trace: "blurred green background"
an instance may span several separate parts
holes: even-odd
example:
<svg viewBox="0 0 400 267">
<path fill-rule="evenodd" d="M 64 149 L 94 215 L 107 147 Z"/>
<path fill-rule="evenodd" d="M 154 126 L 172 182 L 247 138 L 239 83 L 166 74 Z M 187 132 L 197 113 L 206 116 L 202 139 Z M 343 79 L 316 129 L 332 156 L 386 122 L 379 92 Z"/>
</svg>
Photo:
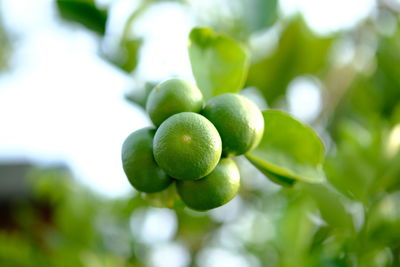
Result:
<svg viewBox="0 0 400 267">
<path fill-rule="evenodd" d="M 117 135 L 113 135 L 116 150 L 130 131 L 149 123 L 142 110 L 147 94 L 155 83 L 175 75 L 192 79 L 186 48 L 189 28 L 197 25 L 209 27 L 235 39 L 247 48 L 251 56 L 250 68 L 243 93 L 264 108 L 283 109 L 315 129 L 324 141 L 326 148 L 325 170 L 328 182 L 320 185 L 298 183 L 289 189 L 273 183 L 240 156 L 237 160 L 243 178 L 239 195 L 226 206 L 204 213 L 194 212 L 176 203 L 173 187 L 164 193 L 144 196 L 123 185 L 125 192 L 111 196 L 103 193 L 116 177 L 110 172 L 101 192 L 95 189 L 96 175 L 88 182 L 79 178 L 80 174 L 64 161 L 53 160 L 37 161 L 24 157 L 24 152 L 14 153 L 6 134 L 10 124 L 23 124 L 17 134 L 28 135 L 44 125 L 31 124 L 20 119 L 27 115 L 15 115 L 0 107 L 1 154 L 0 169 L 0 266 L 288 266 L 400 266 L 400 2 L 396 0 L 363 1 L 346 5 L 345 1 L 304 1 L 302 8 L 300 1 L 254 0 L 210 1 L 179 0 L 173 1 L 152 0 L 134 1 L 57 0 L 37 2 L 51 14 L 54 32 L 70 31 L 76 39 L 90 37 L 90 45 L 83 45 L 85 53 L 90 50 L 104 67 L 103 72 L 87 68 L 79 78 L 71 74 L 81 63 L 77 60 L 70 66 L 71 72 L 61 68 L 57 59 L 52 61 L 54 70 L 67 79 L 84 84 L 79 93 L 65 100 L 72 111 L 80 97 L 84 107 L 77 114 L 87 121 L 70 131 L 84 138 L 83 142 L 75 145 L 78 153 L 92 137 L 86 133 L 92 126 L 90 109 L 96 108 L 103 90 L 115 91 L 135 112 L 131 119 L 112 112 L 119 104 L 103 106 L 110 119 L 130 126 Z M 2 0 L 0 6 L 0 98 L 6 95 L 1 92 L 18 90 L 6 85 L 17 67 L 32 64 L 28 54 L 19 52 L 24 39 L 22 28 L 40 35 L 36 30 L 9 10 L 25 9 L 22 0 L 18 8 L 10 8 L 11 1 Z M 24 114 L 32 112 L 25 104 L 33 103 L 40 107 L 40 98 L 47 98 L 37 84 L 29 89 L 29 95 L 19 94 L 11 104 Z M 95 78 L 109 74 L 111 82 L 99 90 L 95 81 L 85 81 L 85 77 Z M 97 140 L 89 149 L 100 155 L 108 141 Z M 60 125 L 57 121 L 75 119 L 67 116 L 46 123 L 46 130 L 51 132 Z M 187 15 L 184 26 L 170 11 L 171 7 Z M 160 26 L 174 20 L 177 28 L 167 33 Z M 168 49 L 172 49 L 169 59 L 158 54 L 152 58 L 149 54 L 156 50 L 168 55 Z M 49 52 L 53 43 L 50 38 L 61 38 L 61 42 L 69 40 L 49 33 Z M 83 163 L 94 170 L 104 163 Z M 368 6 L 364 14 L 351 13 L 346 9 L 363 10 Z M 329 23 L 331 17 L 339 19 L 339 27 Z M 62 138 L 55 138 L 49 146 L 64 142 Z M 149 30 L 165 39 L 146 35 Z M 114 131 L 112 127 L 105 125 L 103 130 Z M 81 47 L 69 45 L 65 51 Z M 35 145 L 39 148 L 45 143 L 39 140 Z M 117 153 L 112 155 L 117 163 L 120 159 Z M 53 79 L 49 73 L 41 79 Z M 174 55 L 178 48 L 181 55 Z"/>
</svg>

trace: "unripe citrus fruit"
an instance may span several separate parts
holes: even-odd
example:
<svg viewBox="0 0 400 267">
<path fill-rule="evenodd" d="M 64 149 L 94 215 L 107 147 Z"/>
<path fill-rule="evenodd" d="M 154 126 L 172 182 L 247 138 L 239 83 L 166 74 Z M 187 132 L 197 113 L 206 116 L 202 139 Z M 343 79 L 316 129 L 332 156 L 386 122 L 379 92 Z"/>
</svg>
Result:
<svg viewBox="0 0 400 267">
<path fill-rule="evenodd" d="M 171 184 L 172 180 L 156 163 L 153 156 L 153 138 L 156 130 L 149 128 L 144 128 L 131 133 L 124 142 L 122 148 L 122 160 L 124 172 L 132 186 L 139 191 L 150 193 L 159 192 L 166 188 Z"/>
<path fill-rule="evenodd" d="M 212 98 L 208 101 L 202 113 L 207 118 L 215 125 L 221 137 L 223 145 L 223 153 L 225 156 L 232 155 L 240 155 L 245 153 L 256 147 L 259 143 L 263 135 L 264 127 L 264 120 L 261 112 L 257 105 L 245 97 L 237 94 L 227 93 Z"/>
<path fill-rule="evenodd" d="M 172 116 L 163 122 L 158 129 L 154 137 L 153 150 L 155 159 L 159 166 L 167 172 L 171 177 L 182 180 L 194 180 L 205 176 L 211 172 L 217 164 L 221 155 L 222 146 L 221 139 L 214 125 L 201 115 L 191 112 L 183 112 Z"/>
<path fill-rule="evenodd" d="M 155 126 L 159 126 L 164 120 L 173 115 L 182 112 L 198 112 L 202 109 L 203 101 L 203 97 L 201 91 L 194 85 L 181 79 L 175 78 L 163 82 L 156 86 L 151 92 L 147 100 L 146 106 L 146 110 Z"/>
<path fill-rule="evenodd" d="M 192 181 L 177 181 L 176 186 L 179 194 L 183 202 L 189 207 L 196 210 L 209 210 L 223 205 L 228 202 L 237 194 L 240 184 L 240 176 L 238 168 L 232 159 L 228 158 L 222 158 L 214 170 L 208 175 L 200 180 Z"/>
</svg>

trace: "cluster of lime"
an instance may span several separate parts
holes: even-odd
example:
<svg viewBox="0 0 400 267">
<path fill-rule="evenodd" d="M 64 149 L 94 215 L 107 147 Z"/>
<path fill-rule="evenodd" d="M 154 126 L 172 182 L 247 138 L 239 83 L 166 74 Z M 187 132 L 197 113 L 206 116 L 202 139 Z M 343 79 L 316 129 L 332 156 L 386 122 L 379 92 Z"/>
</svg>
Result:
<svg viewBox="0 0 400 267">
<path fill-rule="evenodd" d="M 146 110 L 155 126 L 138 130 L 130 134 L 125 141 L 122 148 L 122 159 L 124 171 L 133 187 L 139 191 L 149 193 L 159 192 L 167 188 L 171 183 L 176 182 L 177 192 L 184 203 L 189 207 L 196 210 L 207 210 L 221 206 L 229 201 L 237 194 L 240 184 L 240 176 L 238 168 L 231 157 L 243 154 L 256 147 L 262 138 L 264 127 L 264 122 L 262 114 L 258 107 L 248 99 L 238 94 L 228 93 L 212 97 L 205 104 L 201 92 L 196 86 L 180 79 L 174 78 L 161 83 L 151 91 L 146 104 Z"/>
</svg>

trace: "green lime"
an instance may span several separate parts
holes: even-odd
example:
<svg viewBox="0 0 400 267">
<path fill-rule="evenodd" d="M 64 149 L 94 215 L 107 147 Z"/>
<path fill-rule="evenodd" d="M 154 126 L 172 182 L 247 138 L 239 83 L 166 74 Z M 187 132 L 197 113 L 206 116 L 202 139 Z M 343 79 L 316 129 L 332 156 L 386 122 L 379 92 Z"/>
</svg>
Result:
<svg viewBox="0 0 400 267">
<path fill-rule="evenodd" d="M 154 137 L 153 150 L 155 159 L 159 166 L 167 172 L 171 177 L 182 180 L 193 180 L 201 178 L 210 173 L 215 167 L 220 159 L 222 146 L 220 137 L 214 125 L 205 118 L 197 113 L 187 112 L 183 112 L 172 116 L 163 122 L 158 129 Z"/>
<path fill-rule="evenodd" d="M 245 153 L 256 147 L 260 142 L 263 135 L 264 127 L 264 120 L 261 112 L 257 105 L 245 97 L 238 94 L 228 93 L 216 96 L 210 99 L 201 113 L 214 124 L 218 131 L 221 137 L 223 146 L 223 156 L 236 155 L 240 155 Z"/>
<path fill-rule="evenodd" d="M 234 161 L 229 158 L 222 158 L 214 170 L 208 175 L 200 180 L 192 181 L 177 181 L 176 186 L 179 194 L 183 202 L 189 207 L 195 210 L 209 210 L 223 205 L 231 200 L 237 194 L 240 184 L 240 176 L 239 171 Z"/>
<path fill-rule="evenodd" d="M 122 160 L 124 172 L 132 186 L 139 191 L 148 193 L 152 193 L 161 191 L 169 186 L 173 180 L 158 166 L 154 159 L 152 147 L 153 147 L 153 141 L 155 130 L 150 128 L 144 128 L 131 133 L 125 140 L 122 147 Z"/>
<path fill-rule="evenodd" d="M 151 92 L 147 100 L 146 106 L 146 110 L 155 126 L 159 126 L 164 120 L 173 115 L 182 112 L 200 112 L 203 104 L 203 97 L 201 91 L 194 85 L 181 79 L 175 78 L 163 82 L 156 86 Z"/>
</svg>

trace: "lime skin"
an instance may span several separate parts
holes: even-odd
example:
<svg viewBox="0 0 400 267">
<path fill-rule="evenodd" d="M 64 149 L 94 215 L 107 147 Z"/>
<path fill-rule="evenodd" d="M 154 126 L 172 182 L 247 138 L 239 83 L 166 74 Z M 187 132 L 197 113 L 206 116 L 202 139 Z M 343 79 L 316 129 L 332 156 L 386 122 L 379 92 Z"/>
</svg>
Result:
<svg viewBox="0 0 400 267">
<path fill-rule="evenodd" d="M 223 156 L 241 155 L 246 153 L 257 146 L 260 142 L 262 138 L 264 130 L 264 121 L 262 113 L 255 103 L 245 97 L 238 94 L 226 93 L 212 98 L 207 102 L 202 112 L 202 114 L 214 124 L 218 131 L 221 137 L 223 145 Z"/>
<path fill-rule="evenodd" d="M 200 180 L 190 181 L 177 181 L 176 185 L 178 193 L 183 201 L 189 208 L 200 211 L 206 211 L 223 205 L 230 201 L 237 193 L 240 186 L 240 176 L 239 171 L 234 161 L 229 158 L 222 158 L 214 170 L 208 175 Z"/>
<path fill-rule="evenodd" d="M 159 166 L 169 175 L 174 178 L 180 180 L 194 180 L 199 179 L 209 174 L 216 166 L 221 156 L 222 145 L 220 136 L 214 125 L 201 115 L 193 112 L 184 112 L 174 115 L 163 122 L 157 130 L 154 138 L 153 149 L 154 157 Z"/>
<path fill-rule="evenodd" d="M 146 110 L 155 126 L 159 126 L 164 120 L 175 114 L 182 112 L 200 112 L 203 105 L 203 97 L 201 91 L 194 85 L 184 80 L 176 78 L 172 78 L 161 83 L 154 88 L 149 95 L 146 105 Z"/>
<path fill-rule="evenodd" d="M 168 187 L 173 181 L 156 163 L 153 156 L 153 140 L 156 130 L 151 128 L 143 128 L 132 133 L 127 137 L 122 146 L 122 154 L 121 152 L 123 169 L 129 181 L 134 188 L 139 191 L 149 193 L 153 193 L 161 191 Z"/>
</svg>

